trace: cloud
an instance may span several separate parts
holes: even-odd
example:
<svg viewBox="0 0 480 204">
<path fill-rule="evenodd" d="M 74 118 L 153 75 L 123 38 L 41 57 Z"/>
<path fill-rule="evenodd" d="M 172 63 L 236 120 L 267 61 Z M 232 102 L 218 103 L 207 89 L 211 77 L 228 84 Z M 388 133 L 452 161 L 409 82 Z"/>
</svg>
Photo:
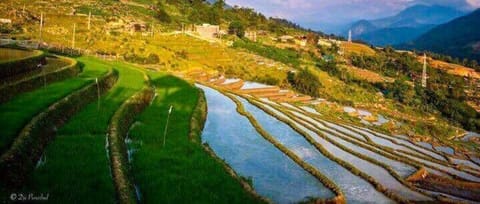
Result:
<svg viewBox="0 0 480 204">
<path fill-rule="evenodd" d="M 480 6 L 480 0 L 467 0 L 467 3 L 471 6 L 475 8 L 479 8 Z"/>
<path fill-rule="evenodd" d="M 439 5 L 448 6 L 463 10 L 470 10 L 480 7 L 480 0 L 225 0 L 229 5 L 236 5 L 254 8 L 268 16 L 272 16 L 285 18 L 315 29 L 323 28 L 328 31 L 328 27 L 337 26 L 361 19 L 374 19 L 393 15 L 408 7 L 416 4 Z"/>
</svg>

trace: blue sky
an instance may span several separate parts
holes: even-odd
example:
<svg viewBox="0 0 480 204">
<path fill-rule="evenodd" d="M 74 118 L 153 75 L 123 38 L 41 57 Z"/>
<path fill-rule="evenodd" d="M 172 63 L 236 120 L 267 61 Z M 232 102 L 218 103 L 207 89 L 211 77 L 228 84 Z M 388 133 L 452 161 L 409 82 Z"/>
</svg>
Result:
<svg viewBox="0 0 480 204">
<path fill-rule="evenodd" d="M 332 32 L 354 21 L 362 19 L 374 19 L 393 15 L 410 6 L 417 4 L 435 4 L 449 6 L 462 10 L 470 10 L 480 7 L 480 0 L 226 0 L 227 4 L 254 8 L 268 16 L 280 17 L 288 19 L 300 24 L 303 26 L 328 32 Z"/>
</svg>

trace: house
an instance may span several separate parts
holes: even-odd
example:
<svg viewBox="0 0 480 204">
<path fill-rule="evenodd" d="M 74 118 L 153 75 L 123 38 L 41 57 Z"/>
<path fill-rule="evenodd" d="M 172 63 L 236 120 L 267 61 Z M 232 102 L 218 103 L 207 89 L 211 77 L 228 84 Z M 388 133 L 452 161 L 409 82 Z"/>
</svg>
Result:
<svg viewBox="0 0 480 204">
<path fill-rule="evenodd" d="M 195 32 L 197 32 L 201 37 L 208 38 L 214 38 L 218 37 L 220 33 L 220 29 L 218 25 L 202 24 L 204 25 L 195 25 Z"/>
<path fill-rule="evenodd" d="M 147 25 L 144 23 L 138 22 L 134 22 L 130 24 L 129 28 L 131 32 L 145 32 L 147 29 Z"/>
<path fill-rule="evenodd" d="M 296 44 L 302 46 L 300 47 L 305 47 L 307 44 L 307 37 L 305 36 L 298 36 L 295 38 L 295 42 Z"/>
<path fill-rule="evenodd" d="M 255 31 L 248 31 L 245 33 L 245 37 L 250 40 L 256 42 L 257 40 L 257 32 Z"/>
<path fill-rule="evenodd" d="M 285 36 L 281 36 L 278 38 L 280 42 L 292 42 L 294 39 L 294 37 L 287 35 L 283 35 Z"/>
<path fill-rule="evenodd" d="M 332 45 L 333 44 L 329 41 L 325 39 L 319 39 L 317 44 L 321 46 L 327 47 L 331 47 Z"/>
<path fill-rule="evenodd" d="M 13 22 L 11 21 L 13 20 L 9 19 L 0 18 L 0 23 L 5 24 L 10 24 Z"/>
</svg>

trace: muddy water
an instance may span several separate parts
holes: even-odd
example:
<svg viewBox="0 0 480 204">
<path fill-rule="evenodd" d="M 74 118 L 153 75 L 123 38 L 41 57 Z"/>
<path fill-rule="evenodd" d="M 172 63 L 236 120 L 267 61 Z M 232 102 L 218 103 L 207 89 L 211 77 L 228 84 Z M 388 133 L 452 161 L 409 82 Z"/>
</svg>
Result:
<svg viewBox="0 0 480 204">
<path fill-rule="evenodd" d="M 345 194 L 348 203 L 392 203 L 392 201 L 381 193 L 376 190 L 372 185 L 361 178 L 353 174 L 335 162 L 329 159 L 321 153 L 313 146 L 294 130 L 286 124 L 269 115 L 260 109 L 243 99 L 240 99 L 248 112 L 249 112 L 257 119 L 261 126 L 280 142 L 305 161 L 318 169 L 323 174 L 335 182 L 342 190 Z M 286 115 L 279 114 L 284 117 Z"/>
<path fill-rule="evenodd" d="M 208 108 L 207 120 L 205 126 L 202 136 L 202 142 L 207 143 L 219 157 L 223 159 L 241 176 L 251 179 L 254 189 L 261 195 L 272 200 L 276 203 L 293 203 L 301 201 L 309 197 L 313 197 L 330 198 L 335 196 L 332 192 L 321 183 L 261 136 L 256 131 L 246 118 L 237 113 L 235 103 L 225 96 L 214 90 L 200 85 L 196 85 L 205 92 Z"/>
</svg>

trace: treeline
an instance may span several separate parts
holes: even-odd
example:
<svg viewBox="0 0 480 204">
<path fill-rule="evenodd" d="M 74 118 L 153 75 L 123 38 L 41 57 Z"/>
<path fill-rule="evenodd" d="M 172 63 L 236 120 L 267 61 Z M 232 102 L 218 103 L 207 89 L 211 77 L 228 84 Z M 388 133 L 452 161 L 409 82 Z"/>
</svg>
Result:
<svg viewBox="0 0 480 204">
<path fill-rule="evenodd" d="M 251 8 L 240 7 L 236 6 L 232 7 L 227 6 L 224 0 L 218 0 L 213 3 L 203 0 L 159 0 L 153 7 L 157 19 L 162 22 L 180 25 L 184 23 L 189 24 L 197 24 L 208 23 L 213 25 L 228 24 L 231 22 L 237 22 L 247 29 L 253 29 L 269 31 L 278 34 L 286 34 L 288 30 L 307 30 L 296 24 L 284 19 L 267 17 Z M 168 11 L 175 7 L 179 14 L 173 14 Z"/>
</svg>

